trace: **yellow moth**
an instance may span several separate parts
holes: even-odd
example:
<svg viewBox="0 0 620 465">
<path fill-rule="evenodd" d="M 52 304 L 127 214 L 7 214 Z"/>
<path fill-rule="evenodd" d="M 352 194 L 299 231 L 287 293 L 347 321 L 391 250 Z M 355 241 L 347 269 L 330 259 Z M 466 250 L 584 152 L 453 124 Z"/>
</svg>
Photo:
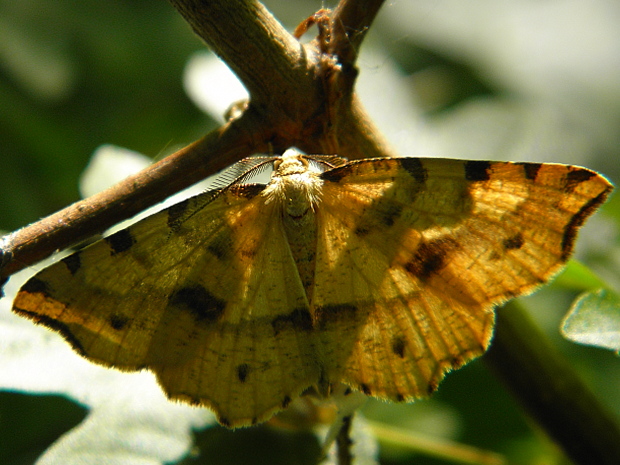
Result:
<svg viewBox="0 0 620 465">
<path fill-rule="evenodd" d="M 485 352 L 492 334 L 495 306 L 513 297 L 532 291 L 558 272 L 570 256 L 579 226 L 603 203 L 613 186 L 603 177 L 587 169 L 568 165 L 408 158 L 363 159 L 349 162 L 338 157 L 308 156 L 291 151 L 272 159 L 274 170 L 268 185 L 236 184 L 190 198 L 76 252 L 38 273 L 22 287 L 13 304 L 16 312 L 61 333 L 77 352 L 90 360 L 123 370 L 153 370 L 166 393 L 172 398 L 212 408 L 223 425 L 237 428 L 266 420 L 311 386 L 325 396 L 341 383 L 371 396 L 405 402 L 432 393 L 446 372 Z"/>
</svg>

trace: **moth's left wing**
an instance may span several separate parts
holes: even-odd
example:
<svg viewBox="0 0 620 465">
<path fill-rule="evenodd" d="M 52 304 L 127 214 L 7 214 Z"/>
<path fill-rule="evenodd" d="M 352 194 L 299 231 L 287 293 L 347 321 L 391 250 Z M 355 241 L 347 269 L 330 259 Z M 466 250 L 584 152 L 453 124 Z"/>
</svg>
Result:
<svg viewBox="0 0 620 465">
<path fill-rule="evenodd" d="M 212 407 L 224 425 L 242 426 L 265 420 L 318 379 L 318 367 L 310 338 L 312 325 L 306 296 L 281 227 L 281 218 L 260 194 L 264 185 L 231 186 L 213 199 L 209 193 L 191 198 L 97 242 L 43 270 L 25 284 L 14 301 L 14 310 L 61 333 L 79 353 L 93 361 L 125 370 L 148 368 L 155 372 L 168 396 Z"/>
<path fill-rule="evenodd" d="M 359 160 L 323 173 L 322 201 L 317 213 L 319 217 L 315 280 L 311 305 L 316 315 L 325 363 L 324 381 L 331 383 L 343 382 L 370 395 L 401 401 L 427 395 L 435 389 L 446 371 L 479 355 L 486 349 L 492 334 L 494 306 L 520 294 L 530 292 L 557 272 L 571 253 L 577 229 L 605 198 L 612 186 L 603 177 L 583 168 L 560 165 L 404 158 Z"/>
</svg>

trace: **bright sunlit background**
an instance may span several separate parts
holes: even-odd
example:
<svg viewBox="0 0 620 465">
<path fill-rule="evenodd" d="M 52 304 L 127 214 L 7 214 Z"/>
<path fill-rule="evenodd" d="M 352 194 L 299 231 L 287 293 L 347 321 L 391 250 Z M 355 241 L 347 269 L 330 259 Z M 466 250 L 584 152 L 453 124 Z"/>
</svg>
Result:
<svg viewBox="0 0 620 465">
<path fill-rule="evenodd" d="M 363 46 L 358 90 L 368 111 L 401 155 L 553 162 L 583 165 L 604 173 L 617 185 L 620 178 L 620 4 L 615 0 L 530 1 L 526 0 L 399 0 L 385 3 Z M 166 0 L 137 1 L 0 0 L 0 230 L 12 231 L 80 199 L 79 180 L 92 155 L 103 146 L 123 147 L 159 160 L 216 127 L 226 106 L 236 99 L 234 78 L 226 74 Z M 168 404 L 148 373 L 130 375 L 90 368 L 61 339 L 9 314 L 10 300 L 0 300 L 0 464 L 31 464 L 46 451 L 42 464 L 92 446 L 95 458 L 111 454 L 109 463 L 174 463 L 245 464 L 310 464 L 319 447 L 313 435 L 262 427 L 232 432 L 211 425 L 213 419 L 203 411 Z M 405 432 L 456 441 L 506 455 L 513 464 L 563 464 L 553 445 L 531 424 L 511 397 L 479 360 L 448 376 L 433 399 L 402 406 L 369 401 L 363 412 L 368 419 L 390 423 Z M 525 300 L 534 318 L 614 414 L 620 419 L 620 360 L 609 351 L 572 344 L 561 338 L 558 327 L 576 293 L 552 286 Z M 578 246 L 578 256 L 612 288 L 620 290 L 619 201 L 614 199 L 585 227 Z M 321 6 L 335 6 L 333 1 L 265 0 L 265 4 L 290 30 Z M 381 440 L 380 464 L 437 464 L 449 462 L 431 458 Z M 137 444 L 130 439 L 133 430 L 130 411 L 152 429 Z M 94 182 L 106 176 L 103 171 L 88 172 Z"/>
</svg>

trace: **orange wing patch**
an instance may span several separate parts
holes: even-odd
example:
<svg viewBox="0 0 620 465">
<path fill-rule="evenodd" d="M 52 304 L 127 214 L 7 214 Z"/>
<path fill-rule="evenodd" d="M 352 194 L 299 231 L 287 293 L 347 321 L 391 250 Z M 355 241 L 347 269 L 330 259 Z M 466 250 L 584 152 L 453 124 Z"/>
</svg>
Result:
<svg viewBox="0 0 620 465">
<path fill-rule="evenodd" d="M 578 227 L 603 203 L 613 186 L 602 176 L 583 168 L 555 164 L 509 163 L 439 159 L 367 159 L 348 163 L 333 157 L 303 156 L 291 151 L 274 160 L 274 172 L 268 185 L 236 185 L 196 196 L 141 221 L 59 261 L 31 278 L 22 288 L 13 303 L 16 312 L 61 333 L 79 353 L 92 361 L 124 370 L 151 369 L 169 397 L 212 408 L 223 425 L 237 427 L 263 422 L 311 386 L 327 396 L 340 382 L 371 396 L 404 402 L 433 392 L 446 372 L 483 353 L 492 335 L 494 307 L 517 295 L 530 292 L 557 273 L 571 254 Z"/>
</svg>

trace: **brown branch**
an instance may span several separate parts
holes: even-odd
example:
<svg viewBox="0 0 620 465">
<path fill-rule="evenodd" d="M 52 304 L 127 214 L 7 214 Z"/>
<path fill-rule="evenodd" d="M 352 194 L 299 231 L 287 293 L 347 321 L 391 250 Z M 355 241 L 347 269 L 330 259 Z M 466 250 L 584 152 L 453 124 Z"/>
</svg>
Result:
<svg viewBox="0 0 620 465">
<path fill-rule="evenodd" d="M 48 256 L 55 251 L 69 247 L 112 226 L 120 221 L 131 217 L 183 189 L 228 166 L 241 158 L 254 152 L 254 145 L 249 135 L 244 132 L 242 121 L 236 120 L 142 171 L 118 183 L 112 187 L 19 230 L 3 238 L 0 278 L 8 276 Z"/>
<path fill-rule="evenodd" d="M 354 65 L 357 58 L 359 48 L 375 17 L 385 0 L 361 0 L 359 1 L 344 1 L 339 4 L 332 17 L 332 31 L 333 37 L 329 52 L 338 57 L 341 64 Z"/>
<path fill-rule="evenodd" d="M 56 250 L 67 248 L 163 200 L 171 195 L 251 154 L 268 151 L 271 147 L 277 154 L 294 145 L 307 153 L 336 153 L 351 158 L 391 155 L 386 144 L 365 113 L 352 91 L 354 79 L 341 79 L 348 87 L 327 85 L 326 73 L 337 79 L 342 70 L 338 65 L 325 69 L 325 59 L 313 44 L 303 46 L 281 26 L 259 2 L 254 0 L 170 0 L 193 28 L 235 72 L 250 92 L 251 100 L 244 113 L 239 117 L 158 163 L 103 192 L 18 231 L 4 239 L 0 253 L 0 283 L 8 276 L 48 256 Z M 348 22 L 365 31 L 376 12 L 372 14 L 360 13 L 360 20 L 349 14 L 339 22 L 349 31 Z M 354 0 L 342 0 L 342 11 L 349 11 Z M 361 41 L 361 35 L 357 40 L 356 51 Z M 330 62 L 338 63 L 337 57 Z"/>
<path fill-rule="evenodd" d="M 290 104 L 291 97 L 295 96 L 300 106 L 309 104 L 314 96 L 315 87 L 310 70 L 312 63 L 307 60 L 305 50 L 297 40 L 285 30 L 260 2 L 253 0 L 169 0 L 190 25 L 194 31 L 231 69 L 244 84 L 250 95 L 251 103 L 258 105 Z"/>
<path fill-rule="evenodd" d="M 385 141 L 373 125 L 356 98 L 341 99 L 340 95 L 353 95 L 354 79 L 343 79 L 346 87 L 331 85 L 336 76 L 357 74 L 353 69 L 354 57 L 347 55 L 351 65 L 343 68 L 338 64 L 342 61 L 335 55 L 331 61 L 322 55 L 316 41 L 304 47 L 279 24 L 257 0 L 169 0 L 198 34 L 230 67 L 250 92 L 250 108 L 259 116 L 256 120 L 263 128 L 249 127 L 248 131 L 268 139 L 276 153 L 294 145 L 307 153 L 335 153 L 352 159 L 368 157 L 393 155 Z M 334 15 L 341 31 L 367 30 L 378 11 L 378 4 L 367 10 L 358 6 L 378 2 L 343 0 Z M 349 49 L 348 39 L 339 39 L 332 54 Z M 355 54 L 365 34 L 355 34 Z M 341 9 L 346 15 L 337 15 Z M 353 15 L 356 10 L 360 17 Z"/>
</svg>

